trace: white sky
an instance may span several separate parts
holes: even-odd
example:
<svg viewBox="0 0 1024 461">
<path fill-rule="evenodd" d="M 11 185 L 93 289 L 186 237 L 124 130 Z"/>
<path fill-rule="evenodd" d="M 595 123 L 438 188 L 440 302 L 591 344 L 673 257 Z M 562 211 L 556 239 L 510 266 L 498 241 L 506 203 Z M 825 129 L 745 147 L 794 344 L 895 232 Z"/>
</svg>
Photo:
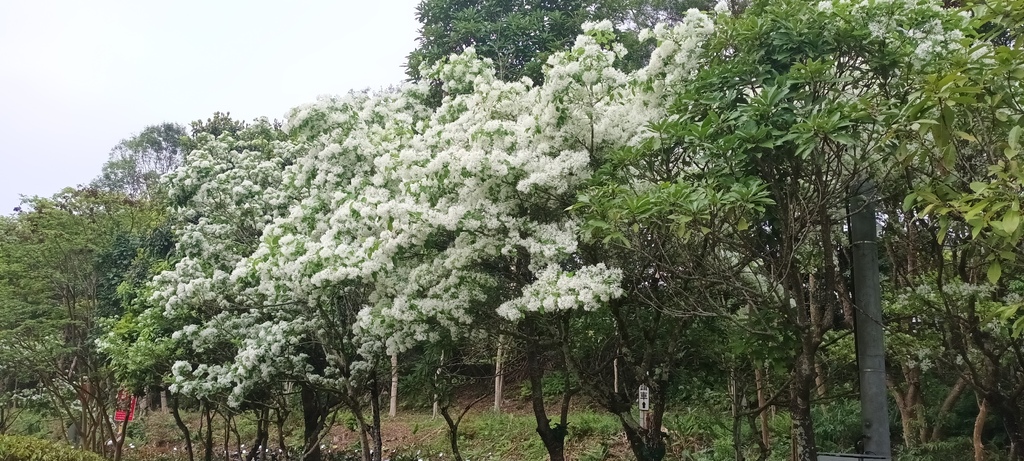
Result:
<svg viewBox="0 0 1024 461">
<path fill-rule="evenodd" d="M 209 117 L 216 111 L 229 111 L 233 118 L 248 120 L 261 116 L 283 119 L 289 108 L 314 100 L 320 94 L 342 94 L 354 89 L 380 89 L 404 80 L 404 59 L 414 47 L 419 25 L 414 18 L 417 0 L 188 0 L 180 1 L 120 0 L 0 0 L 0 214 L 7 215 L 19 204 L 19 194 L 50 196 L 64 187 L 87 183 L 99 174 L 112 146 L 148 125 L 169 121 L 186 125 L 192 120 Z"/>
</svg>

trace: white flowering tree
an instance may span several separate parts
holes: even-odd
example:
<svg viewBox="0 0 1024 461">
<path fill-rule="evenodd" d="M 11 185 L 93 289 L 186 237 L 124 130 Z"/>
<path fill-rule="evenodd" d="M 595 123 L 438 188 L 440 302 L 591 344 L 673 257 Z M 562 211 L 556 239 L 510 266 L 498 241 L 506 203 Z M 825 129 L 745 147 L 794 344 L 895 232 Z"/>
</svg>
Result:
<svg viewBox="0 0 1024 461">
<path fill-rule="evenodd" d="M 304 457 L 314 460 L 331 411 L 341 405 L 353 412 L 361 427 L 365 459 L 381 459 L 380 398 L 385 358 L 427 344 L 454 344 L 495 334 L 517 339 L 525 354 L 538 432 L 552 460 L 563 460 L 570 398 L 577 389 L 567 389 L 556 416 L 549 416 L 542 392 L 546 358 L 553 358 L 619 417 L 638 459 L 663 459 L 666 450 L 660 419 L 693 340 L 705 317 L 725 317 L 741 332 L 735 368 L 743 370 L 764 344 L 786 371 L 797 459 L 814 459 L 816 448 L 810 412 L 817 357 L 827 332 L 840 328 L 853 309 L 840 251 L 848 187 L 862 175 L 900 171 L 893 127 L 910 125 L 904 103 L 919 85 L 916 75 L 944 69 L 943 55 L 964 54 L 965 18 L 924 0 L 802 3 L 780 0 L 754 5 L 748 14 L 732 19 L 724 3 L 707 15 L 691 9 L 675 26 L 660 26 L 639 35 L 655 47 L 638 71 L 621 71 L 625 48 L 617 42 L 610 22 L 588 24 L 570 49 L 549 56 L 542 83 L 500 80 L 492 64 L 471 48 L 421 72 L 425 79 L 377 94 L 358 93 L 321 100 L 292 110 L 283 135 L 264 122 L 218 137 L 199 137 L 184 166 L 167 176 L 179 253 L 173 267 L 153 279 L 150 316 L 164 315 L 161 347 L 180 352 L 170 371 L 175 392 L 237 409 L 285 392 L 283 383 L 298 386 L 304 417 Z M 608 370 L 587 369 L 579 353 L 606 347 L 599 332 L 609 333 L 626 382 L 654 387 L 655 418 L 645 428 L 631 413 L 631 394 L 603 383 Z"/>
<path fill-rule="evenodd" d="M 265 227 L 258 247 L 234 264 L 234 270 L 200 280 L 227 281 L 235 292 L 265 301 L 260 313 L 308 332 L 323 349 L 325 365 L 318 384 L 343 391 L 354 410 L 359 410 L 354 392 L 363 383 L 375 383 L 379 357 L 443 338 L 462 338 L 482 329 L 513 333 L 526 342 L 539 431 L 552 457 L 561 460 L 569 399 L 565 399 L 558 422 L 550 423 L 540 392 L 543 354 L 559 353 L 570 332 L 558 327 L 576 311 L 595 310 L 620 294 L 621 271 L 596 261 L 588 262 L 579 255 L 579 221 L 564 210 L 608 154 L 652 137 L 646 125 L 665 116 L 671 89 L 694 70 L 688 54 L 710 30 L 710 19 L 694 11 L 680 28 L 660 28 L 653 34 L 662 42 L 647 68 L 628 74 L 614 68 L 625 49 L 614 43 L 610 23 L 590 25 L 571 50 L 552 56 L 543 86 L 498 80 L 491 65 L 470 50 L 426 71 L 440 83 L 445 95 L 440 107 L 433 111 L 425 104 L 430 88 L 424 84 L 409 85 L 384 94 L 325 99 L 293 111 L 287 126 L 295 144 L 305 150 L 283 174 L 279 190 L 290 202 L 288 211 Z M 272 362 L 282 347 L 265 349 L 260 363 Z M 213 285 L 196 290 L 179 285 L 178 292 L 209 292 Z M 224 322 L 235 322 L 242 314 L 224 313 Z M 194 336 L 206 331 L 198 327 L 181 335 Z"/>
<path fill-rule="evenodd" d="M 170 269 L 157 275 L 148 289 L 149 297 L 141 302 L 150 307 L 140 313 L 127 332 L 115 330 L 104 346 L 113 351 L 133 351 L 121 356 L 120 367 L 124 376 L 131 376 L 131 370 L 162 370 L 172 376 L 171 392 L 199 399 L 208 423 L 217 409 L 227 416 L 249 404 L 269 405 L 274 401 L 266 395 L 268 390 L 280 390 L 286 379 L 247 369 L 239 357 L 245 357 L 245 348 L 259 346 L 252 336 L 283 336 L 281 329 L 261 324 L 258 311 L 250 308 L 262 303 L 231 282 L 229 275 L 238 261 L 253 251 L 263 228 L 274 216 L 282 213 L 287 202 L 272 188 L 280 183 L 281 171 L 294 157 L 293 146 L 279 142 L 284 134 L 263 120 L 237 132 L 215 138 L 207 133 L 199 135 L 185 165 L 165 176 L 171 208 L 172 227 L 177 243 L 177 258 Z M 212 456 L 212 435 L 207 423 L 205 441 L 207 457 Z M 303 356 L 295 354 L 291 368 L 304 369 Z M 181 428 L 187 431 L 174 406 L 173 410 Z M 264 378 L 262 388 L 253 383 L 254 378 Z"/>
</svg>

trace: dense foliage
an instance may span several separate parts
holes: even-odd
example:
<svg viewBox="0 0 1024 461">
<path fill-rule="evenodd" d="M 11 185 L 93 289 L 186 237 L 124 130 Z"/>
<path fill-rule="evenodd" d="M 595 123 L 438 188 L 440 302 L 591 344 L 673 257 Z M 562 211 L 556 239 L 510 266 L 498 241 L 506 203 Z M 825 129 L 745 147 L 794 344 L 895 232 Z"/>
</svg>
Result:
<svg viewBox="0 0 1024 461">
<path fill-rule="evenodd" d="M 104 458 L 88 451 L 78 450 L 66 445 L 59 445 L 42 440 L 29 437 L 0 435 L 0 459 L 7 461 L 102 461 Z"/>
</svg>

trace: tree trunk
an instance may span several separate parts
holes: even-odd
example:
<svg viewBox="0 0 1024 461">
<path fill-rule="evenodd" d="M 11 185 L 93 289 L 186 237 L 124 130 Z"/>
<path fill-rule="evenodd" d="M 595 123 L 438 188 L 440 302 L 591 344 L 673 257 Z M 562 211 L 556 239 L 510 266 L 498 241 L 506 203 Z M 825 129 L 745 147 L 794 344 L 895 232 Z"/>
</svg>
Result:
<svg viewBox="0 0 1024 461">
<path fill-rule="evenodd" d="M 206 424 L 204 442 L 204 461 L 212 461 L 213 457 L 213 431 L 212 427 L 213 417 L 213 413 L 208 402 L 202 402 L 202 416 Z"/>
<path fill-rule="evenodd" d="M 369 426 L 365 424 L 360 424 L 360 444 L 362 455 L 362 461 L 371 461 L 371 454 L 372 450 L 370 445 L 370 441 L 368 435 L 370 432 Z"/>
<path fill-rule="evenodd" d="M 729 389 L 731 406 L 732 426 L 732 437 L 734 456 L 735 461 L 743 461 L 741 414 L 741 407 L 742 407 L 735 368 L 730 370 L 729 385 Z"/>
<path fill-rule="evenodd" d="M 623 424 L 623 428 L 628 442 L 635 458 L 639 461 L 661 461 L 665 457 L 667 450 L 664 437 L 661 431 L 660 424 L 644 424 L 648 427 L 641 427 L 632 417 L 631 413 L 620 413 L 618 416 Z"/>
<path fill-rule="evenodd" d="M 1009 441 L 1008 454 L 1008 461 L 1021 461 L 1024 456 L 1024 434 L 1022 434 L 1021 418 L 1021 414 L 1018 409 L 1016 399 L 1012 397 L 1002 399 L 1002 404 L 993 405 L 995 413 L 999 416 L 1003 423 Z"/>
<path fill-rule="evenodd" d="M 259 414 L 257 422 L 257 432 L 249 452 L 246 457 L 246 461 L 253 461 L 263 454 L 262 453 L 263 449 L 268 446 L 269 438 L 269 427 L 270 423 L 269 416 L 269 409 L 263 409 Z"/>
<path fill-rule="evenodd" d="M 389 416 L 394 418 L 397 414 L 398 394 L 398 380 L 399 376 L 398 369 L 398 355 L 396 353 L 391 355 L 391 382 L 390 395 Z"/>
<path fill-rule="evenodd" d="M 315 390 L 307 385 L 300 385 L 300 397 L 302 409 L 304 426 L 303 435 L 304 446 L 303 447 L 303 461 L 320 461 L 322 457 L 319 438 L 325 411 L 321 403 Z"/>
<path fill-rule="evenodd" d="M 979 407 L 974 426 L 973 435 L 974 459 L 976 461 L 985 461 L 985 452 L 982 437 L 986 418 L 988 411 L 987 402 L 983 397 L 979 399 Z"/>
<path fill-rule="evenodd" d="M 224 424 L 223 431 L 223 438 L 222 453 L 225 458 L 229 457 L 230 444 L 231 438 L 231 429 L 233 416 L 228 412 L 222 412 L 223 424 Z M 238 453 L 241 457 L 241 443 L 238 439 L 235 449 L 235 453 Z"/>
<path fill-rule="evenodd" d="M 170 391 L 166 389 L 161 389 L 159 393 L 160 399 L 161 411 L 165 413 L 169 412 L 169 403 L 168 394 Z"/>
<path fill-rule="evenodd" d="M 813 351 L 809 351 L 804 346 L 798 356 L 793 372 L 793 380 L 790 390 L 790 413 L 791 411 L 794 455 L 794 461 L 817 461 L 817 449 L 811 414 L 811 395 L 814 384 Z"/>
<path fill-rule="evenodd" d="M 115 434 L 114 441 L 114 461 L 121 461 L 123 453 L 123 449 L 124 443 L 126 439 L 126 431 L 128 423 L 127 412 L 125 418 L 121 423 L 119 433 Z"/>
<path fill-rule="evenodd" d="M 916 445 L 914 439 L 913 422 L 916 418 L 915 412 L 916 410 L 914 405 L 907 390 L 900 388 L 895 379 L 891 375 L 887 377 L 888 387 L 895 401 L 900 417 L 903 438 L 905 447 L 912 447 Z"/>
<path fill-rule="evenodd" d="M 440 397 L 437 390 L 437 381 L 439 378 L 442 368 L 445 364 L 445 355 L 443 350 L 440 356 L 440 362 L 437 369 L 435 370 L 434 381 L 434 393 L 433 397 L 432 418 L 436 418 L 438 416 L 439 408 L 439 399 Z"/>
<path fill-rule="evenodd" d="M 187 456 L 189 461 L 194 461 L 194 450 L 189 429 L 182 419 L 180 415 L 178 403 L 178 397 L 174 396 L 171 400 L 169 407 L 164 407 L 165 409 L 169 409 L 179 430 L 182 432 L 186 447 Z"/>
<path fill-rule="evenodd" d="M 371 454 L 371 461 L 382 461 L 382 455 L 381 415 L 380 401 L 381 391 L 376 371 L 372 374 L 371 387 L 371 415 L 372 419 L 371 436 L 374 450 Z"/>
<path fill-rule="evenodd" d="M 763 409 L 760 413 L 760 428 L 762 444 L 765 448 L 770 450 L 771 445 L 770 441 L 770 437 L 768 417 L 768 412 L 766 407 L 767 403 L 765 395 L 765 384 L 762 370 L 758 364 L 755 364 L 755 379 L 757 388 L 758 408 Z"/>
<path fill-rule="evenodd" d="M 619 362 L 618 351 L 616 351 L 616 355 L 613 359 L 613 392 L 617 394 L 619 391 L 619 368 L 618 364 Z"/>
<path fill-rule="evenodd" d="M 1004 418 L 1004 424 L 1008 437 L 1010 441 L 1008 461 L 1019 461 L 1024 459 L 1024 434 L 1021 433 L 1022 428 L 1020 422 L 1015 418 Z"/>
<path fill-rule="evenodd" d="M 967 381 L 962 375 L 947 395 L 936 415 L 932 428 L 932 432 L 929 439 L 932 442 L 940 441 L 944 436 L 943 431 L 944 423 L 947 416 L 960 398 L 967 385 Z"/>
<path fill-rule="evenodd" d="M 551 461 L 564 461 L 564 440 L 568 429 L 560 423 L 553 426 L 546 413 L 543 390 L 543 382 L 544 370 L 542 362 L 543 351 L 536 341 L 526 340 L 525 351 L 527 362 L 527 369 L 531 390 L 531 403 L 537 426 L 536 431 L 540 436 Z"/>
<path fill-rule="evenodd" d="M 448 410 L 448 406 L 443 406 L 440 411 L 446 422 L 449 428 L 448 435 L 450 447 L 451 447 L 454 461 L 463 461 L 461 453 L 459 449 L 458 440 L 458 428 L 459 422 L 452 418 Z"/>
<path fill-rule="evenodd" d="M 503 363 L 505 350 L 504 341 L 504 337 L 499 335 L 496 354 L 495 367 L 494 400 L 494 411 L 500 412 L 503 400 L 503 392 L 504 374 Z"/>
<path fill-rule="evenodd" d="M 286 461 L 290 459 L 286 440 L 284 427 L 287 421 L 288 411 L 277 408 L 274 410 L 275 414 L 275 423 L 277 431 L 277 440 L 279 452 L 282 454 L 284 460 Z"/>
</svg>

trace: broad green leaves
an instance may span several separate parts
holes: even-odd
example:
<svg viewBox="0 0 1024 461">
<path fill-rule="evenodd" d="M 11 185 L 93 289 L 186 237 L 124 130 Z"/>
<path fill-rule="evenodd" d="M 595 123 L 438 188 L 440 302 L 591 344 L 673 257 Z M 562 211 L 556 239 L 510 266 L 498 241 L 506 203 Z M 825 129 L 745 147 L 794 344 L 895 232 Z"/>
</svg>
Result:
<svg viewBox="0 0 1024 461">
<path fill-rule="evenodd" d="M 920 216 L 935 216 L 943 229 L 939 237 L 941 242 L 952 225 L 960 223 L 967 226 L 973 239 L 986 249 L 989 280 L 994 284 L 1003 275 L 1005 265 L 1015 265 L 1024 233 L 1021 223 L 1021 196 L 1024 191 L 1024 176 L 1019 157 L 1024 118 L 1020 103 L 1024 98 L 1024 55 L 1019 48 L 1019 29 L 1015 28 L 1020 2 L 1007 1 L 977 6 L 971 11 L 976 35 L 962 54 L 951 56 L 951 65 L 945 72 L 924 76 L 923 89 L 916 93 L 906 113 L 915 139 L 905 141 L 908 154 L 932 164 L 924 169 L 934 171 L 935 179 L 922 181 L 916 191 L 907 198 L 904 208 L 919 207 Z M 1000 45 L 999 40 L 1010 40 L 1011 46 Z"/>
</svg>

